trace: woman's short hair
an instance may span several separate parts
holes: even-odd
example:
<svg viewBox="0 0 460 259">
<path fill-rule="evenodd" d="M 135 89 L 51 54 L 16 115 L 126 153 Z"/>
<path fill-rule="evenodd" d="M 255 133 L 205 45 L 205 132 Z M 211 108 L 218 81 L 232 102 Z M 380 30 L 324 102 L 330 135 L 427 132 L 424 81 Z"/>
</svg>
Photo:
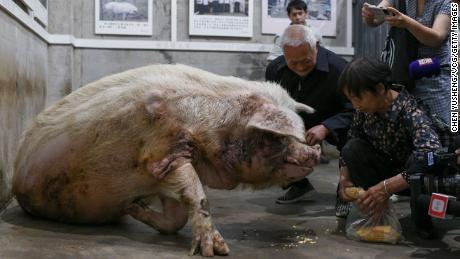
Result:
<svg viewBox="0 0 460 259">
<path fill-rule="evenodd" d="M 281 37 L 280 44 L 281 48 L 284 48 L 284 46 L 291 46 L 295 47 L 307 43 L 313 48 L 315 48 L 318 41 L 318 39 L 314 32 L 308 27 L 304 25 L 297 24 L 293 24 L 288 26 L 284 31 Z"/>
<path fill-rule="evenodd" d="M 351 94 L 359 98 L 361 97 L 361 93 L 368 91 L 377 96 L 377 85 L 381 82 L 384 86 L 386 91 L 391 84 L 391 70 L 388 64 L 378 60 L 361 57 L 355 59 L 344 68 L 338 80 L 339 90 L 343 93 Z"/>
</svg>

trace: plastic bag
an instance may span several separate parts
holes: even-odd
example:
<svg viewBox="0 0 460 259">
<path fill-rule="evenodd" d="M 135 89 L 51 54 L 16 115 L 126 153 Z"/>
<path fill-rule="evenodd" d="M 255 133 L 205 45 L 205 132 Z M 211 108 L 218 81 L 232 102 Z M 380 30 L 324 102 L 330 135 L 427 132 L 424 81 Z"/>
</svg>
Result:
<svg viewBox="0 0 460 259">
<path fill-rule="evenodd" d="M 391 202 L 388 202 L 388 205 L 383 214 L 378 218 L 366 216 L 360 213 L 355 205 L 348 217 L 346 227 L 346 233 L 347 237 L 354 240 L 372 242 L 396 244 L 402 239 L 402 229 L 399 221 Z"/>
</svg>

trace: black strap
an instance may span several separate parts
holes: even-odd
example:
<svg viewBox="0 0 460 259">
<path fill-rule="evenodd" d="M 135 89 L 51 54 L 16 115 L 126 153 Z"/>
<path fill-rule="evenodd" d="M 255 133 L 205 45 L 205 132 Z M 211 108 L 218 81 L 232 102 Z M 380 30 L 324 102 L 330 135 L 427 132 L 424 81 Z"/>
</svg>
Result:
<svg viewBox="0 0 460 259">
<path fill-rule="evenodd" d="M 395 6 L 397 6 L 399 11 L 404 14 L 408 14 L 405 12 L 407 11 L 406 8 L 406 1 L 404 0 L 396 0 L 397 5 Z"/>
</svg>

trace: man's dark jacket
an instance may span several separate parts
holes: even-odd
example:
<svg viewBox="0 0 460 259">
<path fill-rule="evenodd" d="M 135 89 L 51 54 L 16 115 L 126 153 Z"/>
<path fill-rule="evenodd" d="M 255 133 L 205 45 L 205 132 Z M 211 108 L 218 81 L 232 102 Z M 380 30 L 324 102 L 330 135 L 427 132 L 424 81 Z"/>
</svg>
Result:
<svg viewBox="0 0 460 259">
<path fill-rule="evenodd" d="M 336 146 L 340 150 L 345 143 L 347 132 L 351 123 L 354 110 L 351 105 L 342 94 L 338 91 L 338 79 L 346 64 L 345 60 L 334 53 L 322 47 L 318 47 L 317 63 L 314 69 L 305 78 L 299 77 L 296 73 L 289 69 L 283 55 L 270 62 L 266 70 L 266 80 L 278 83 L 297 101 L 313 107 L 317 112 L 310 114 L 302 113 L 301 116 L 304 121 L 306 130 L 322 123 L 330 132 L 326 140 L 330 143 Z"/>
</svg>

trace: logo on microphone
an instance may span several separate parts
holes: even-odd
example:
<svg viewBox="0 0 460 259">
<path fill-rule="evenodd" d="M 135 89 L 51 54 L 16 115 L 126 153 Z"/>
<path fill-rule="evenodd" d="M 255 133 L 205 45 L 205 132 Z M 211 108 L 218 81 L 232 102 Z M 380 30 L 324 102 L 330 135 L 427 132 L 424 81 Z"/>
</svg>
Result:
<svg viewBox="0 0 460 259">
<path fill-rule="evenodd" d="M 430 58 L 423 58 L 425 59 L 421 59 L 417 60 L 417 61 L 420 66 L 429 65 L 430 65 L 434 63 L 432 59 Z"/>
</svg>

